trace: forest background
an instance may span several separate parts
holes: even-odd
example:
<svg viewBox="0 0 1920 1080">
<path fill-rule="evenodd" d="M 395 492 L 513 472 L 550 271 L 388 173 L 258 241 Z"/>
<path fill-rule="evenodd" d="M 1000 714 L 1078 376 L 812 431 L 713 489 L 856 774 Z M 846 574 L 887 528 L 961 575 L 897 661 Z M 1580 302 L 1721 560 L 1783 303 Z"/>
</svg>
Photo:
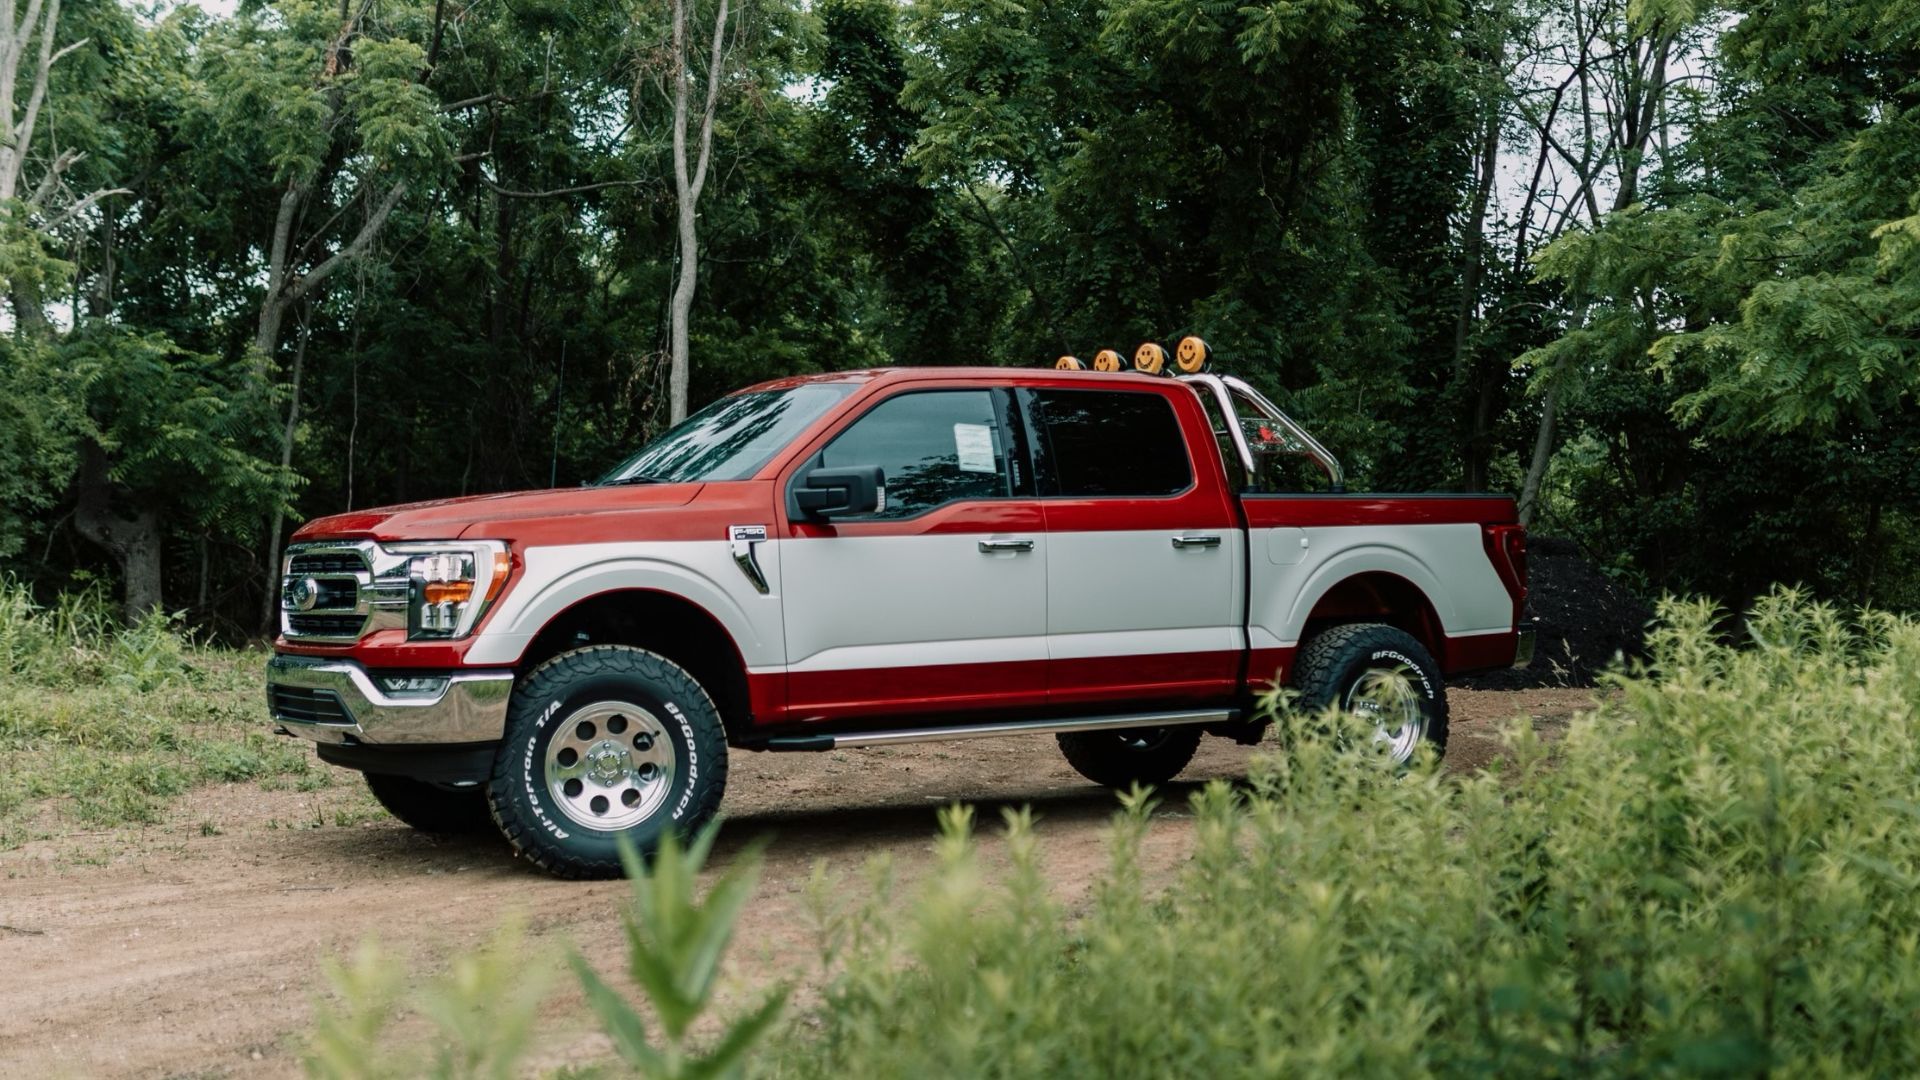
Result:
<svg viewBox="0 0 1920 1080">
<path fill-rule="evenodd" d="M 1832 600 L 1920 608 L 1920 3 L 1648 0 L 910 0 L 247 0 L 220 10 L 105 0 L 0 0 L 0 570 L 42 595 L 99 589 L 133 612 L 159 605 L 229 640 L 260 634 L 275 607 L 277 552 L 299 520 L 347 508 L 589 480 L 701 402 L 772 375 L 893 363 L 1030 365 L 1192 332 L 1303 420 L 1345 461 L 1354 488 L 1515 491 L 1536 531 L 1567 538 L 1637 591 L 1702 593 L 1738 608 L 1773 582 L 1799 582 Z"/>
</svg>

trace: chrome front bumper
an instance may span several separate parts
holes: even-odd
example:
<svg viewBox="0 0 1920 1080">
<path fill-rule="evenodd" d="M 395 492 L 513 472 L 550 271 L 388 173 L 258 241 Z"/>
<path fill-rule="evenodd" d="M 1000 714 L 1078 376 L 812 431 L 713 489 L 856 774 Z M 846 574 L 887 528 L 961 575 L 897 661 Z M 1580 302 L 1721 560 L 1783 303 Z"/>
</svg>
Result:
<svg viewBox="0 0 1920 1080">
<path fill-rule="evenodd" d="M 1519 627 L 1514 659 L 1511 666 L 1516 669 L 1530 666 L 1535 656 L 1536 644 L 1536 629 L 1532 626 Z"/>
<path fill-rule="evenodd" d="M 501 740 L 514 677 L 510 671 L 464 671 L 415 677 L 427 681 L 425 688 L 397 694 L 383 690 L 364 666 L 349 660 L 277 654 L 267 664 L 267 699 L 272 718 L 287 732 L 321 743 L 411 746 L 489 742 Z"/>
</svg>

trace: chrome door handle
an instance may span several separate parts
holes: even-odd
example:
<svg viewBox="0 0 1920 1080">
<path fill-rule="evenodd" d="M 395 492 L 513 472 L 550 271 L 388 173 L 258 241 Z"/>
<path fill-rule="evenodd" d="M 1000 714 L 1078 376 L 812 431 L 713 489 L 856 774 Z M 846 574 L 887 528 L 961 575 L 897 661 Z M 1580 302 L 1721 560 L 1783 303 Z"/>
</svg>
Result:
<svg viewBox="0 0 1920 1080">
<path fill-rule="evenodd" d="M 994 553 L 1003 551 L 1024 552 L 1033 550 L 1035 544 L 1032 539 L 991 539 L 978 541 L 978 550 L 983 553 Z"/>
<path fill-rule="evenodd" d="M 1194 535 L 1190 534 L 1174 536 L 1171 540 L 1173 547 L 1178 548 L 1200 547 L 1211 548 L 1220 546 L 1222 539 L 1220 535 Z"/>
</svg>

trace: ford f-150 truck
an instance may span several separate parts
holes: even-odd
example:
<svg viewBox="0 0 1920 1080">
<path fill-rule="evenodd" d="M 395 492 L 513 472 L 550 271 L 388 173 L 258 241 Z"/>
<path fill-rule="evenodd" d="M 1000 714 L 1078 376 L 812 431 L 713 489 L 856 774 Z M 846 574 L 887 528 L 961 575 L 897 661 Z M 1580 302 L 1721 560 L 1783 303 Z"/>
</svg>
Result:
<svg viewBox="0 0 1920 1080">
<path fill-rule="evenodd" d="M 1290 686 L 1303 706 L 1348 711 L 1398 761 L 1447 741 L 1446 676 L 1527 661 L 1532 637 L 1519 626 L 1526 587 L 1525 537 L 1507 496 L 1346 494 L 1335 457 L 1248 383 L 1229 376 L 965 368 L 895 368 L 783 378 L 717 400 L 587 487 L 463 498 L 339 514 L 302 527 L 285 555 L 281 631 L 266 675 L 271 715 L 281 731 L 314 741 L 323 760 L 362 771 L 376 797 L 404 823 L 435 832 L 496 825 L 521 855 L 559 876 L 614 875 L 622 834 L 643 851 L 717 812 L 732 750 L 806 751 L 1016 733 L 1051 732 L 1076 770 L 1100 784 L 1164 783 L 1188 764 L 1203 734 L 1258 741 L 1257 694 Z"/>
</svg>

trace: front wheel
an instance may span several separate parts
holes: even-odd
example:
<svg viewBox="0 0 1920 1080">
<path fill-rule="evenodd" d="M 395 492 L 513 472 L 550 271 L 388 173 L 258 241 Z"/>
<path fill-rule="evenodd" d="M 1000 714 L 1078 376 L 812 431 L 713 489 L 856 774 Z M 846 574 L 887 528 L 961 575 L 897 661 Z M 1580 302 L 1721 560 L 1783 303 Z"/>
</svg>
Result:
<svg viewBox="0 0 1920 1080">
<path fill-rule="evenodd" d="M 656 653 L 632 647 L 607 645 L 573 650 L 542 664 L 516 689 L 508 714 L 506 738 L 496 756 L 488 794 L 494 820 L 516 851 L 552 875 L 577 878 L 617 876 L 622 870 L 618 843 L 623 836 L 641 855 L 650 855 L 669 832 L 685 835 L 695 831 L 716 812 L 724 789 L 728 762 L 723 723 L 708 693 L 682 668 Z"/>
<path fill-rule="evenodd" d="M 1202 730 L 1196 726 L 1176 726 L 1063 733 L 1056 736 L 1058 744 L 1069 764 L 1083 776 L 1096 783 L 1115 788 L 1126 788 L 1136 783 L 1157 786 L 1169 781 L 1187 766 L 1197 751 Z"/>
<path fill-rule="evenodd" d="M 1436 756 L 1444 754 L 1448 736 L 1448 706 L 1439 667 L 1424 647 L 1406 632 L 1385 624 L 1349 624 L 1332 627 L 1311 638 L 1300 652 L 1293 682 L 1299 694 L 1297 708 L 1313 714 L 1328 709 L 1357 718 L 1371 733 L 1371 739 L 1397 764 L 1409 764 L 1422 742 L 1430 744 Z"/>
</svg>

